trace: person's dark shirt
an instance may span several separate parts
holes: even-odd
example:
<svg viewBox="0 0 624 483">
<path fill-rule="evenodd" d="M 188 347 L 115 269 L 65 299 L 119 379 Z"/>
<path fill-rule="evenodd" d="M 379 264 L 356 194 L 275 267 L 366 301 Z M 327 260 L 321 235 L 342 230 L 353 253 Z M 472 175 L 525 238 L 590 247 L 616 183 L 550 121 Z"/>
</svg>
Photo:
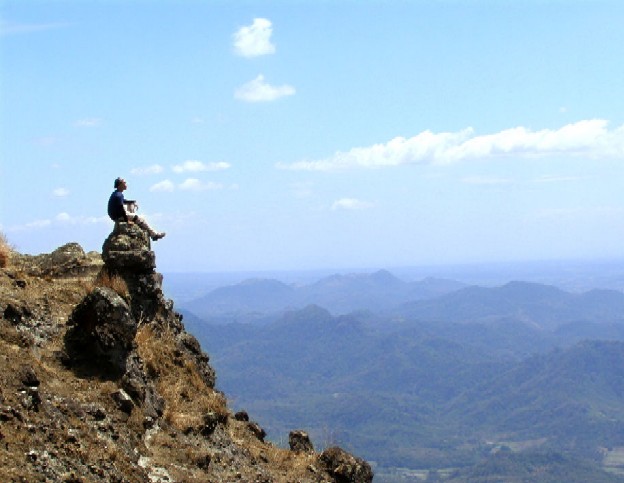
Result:
<svg viewBox="0 0 624 483">
<path fill-rule="evenodd" d="M 111 195 L 108 202 L 108 214 L 110 218 L 114 221 L 121 219 L 127 222 L 128 220 L 126 212 L 124 208 L 124 196 L 121 191 L 115 190 Z"/>
</svg>

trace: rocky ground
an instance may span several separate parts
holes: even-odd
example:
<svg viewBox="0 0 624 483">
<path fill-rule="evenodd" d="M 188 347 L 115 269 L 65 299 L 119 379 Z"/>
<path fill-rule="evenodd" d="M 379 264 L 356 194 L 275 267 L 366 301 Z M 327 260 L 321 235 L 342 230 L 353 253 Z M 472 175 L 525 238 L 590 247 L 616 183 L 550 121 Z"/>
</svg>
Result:
<svg viewBox="0 0 624 483">
<path fill-rule="evenodd" d="M 363 482 L 372 482 L 372 470 L 366 462 L 336 447 L 317 453 L 304 431 L 292 431 L 288 450 L 264 441 L 264 430 L 244 412 L 233 414 L 224 395 L 215 390 L 215 374 L 195 338 L 185 331 L 181 318 L 173 309 L 173 302 L 164 298 L 150 241 L 137 226 L 120 224 L 104 243 L 102 254 L 84 252 L 80 246 L 71 242 L 49 254 L 31 256 L 10 252 L 0 267 L 0 481 L 129 482 Z"/>
</svg>

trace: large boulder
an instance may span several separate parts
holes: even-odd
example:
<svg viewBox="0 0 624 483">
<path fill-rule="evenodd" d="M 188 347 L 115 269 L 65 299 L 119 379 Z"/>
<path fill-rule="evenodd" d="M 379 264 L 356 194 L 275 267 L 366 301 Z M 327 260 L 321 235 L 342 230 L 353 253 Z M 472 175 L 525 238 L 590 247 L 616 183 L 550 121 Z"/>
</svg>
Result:
<svg viewBox="0 0 624 483">
<path fill-rule="evenodd" d="M 99 367 L 104 371 L 119 375 L 125 373 L 127 356 L 134 347 L 134 340 L 138 326 L 126 301 L 113 290 L 106 287 L 96 287 L 73 311 L 68 322 L 69 327 L 66 336 L 66 348 L 71 359 L 76 361 L 87 362 L 89 366 Z"/>
<path fill-rule="evenodd" d="M 328 473 L 333 476 L 335 483 L 370 483 L 373 479 L 373 472 L 370 465 L 366 461 L 351 454 L 338 447 L 331 447 L 322 452 L 319 458 L 320 462 Z"/>
<path fill-rule="evenodd" d="M 106 266 L 110 270 L 120 272 L 151 272 L 156 268 L 155 255 L 151 248 L 150 240 L 148 234 L 136 224 L 118 222 L 111 233 L 104 242 L 102 249 L 102 257 Z"/>
<path fill-rule="evenodd" d="M 155 271 L 156 265 L 155 254 L 151 249 L 150 239 L 147 233 L 136 224 L 118 222 L 103 244 L 102 251 L 102 257 L 104 261 L 104 270 L 111 276 L 120 276 L 126 283 L 130 293 L 130 305 L 133 313 L 137 320 L 153 319 L 158 316 L 163 320 L 171 317 L 171 304 L 166 301 L 162 289 L 162 275 Z"/>
<path fill-rule="evenodd" d="M 289 433 L 289 446 L 291 451 L 297 452 L 310 453 L 314 453 L 314 448 L 308 433 L 304 431 L 300 430 L 294 430 Z"/>
</svg>

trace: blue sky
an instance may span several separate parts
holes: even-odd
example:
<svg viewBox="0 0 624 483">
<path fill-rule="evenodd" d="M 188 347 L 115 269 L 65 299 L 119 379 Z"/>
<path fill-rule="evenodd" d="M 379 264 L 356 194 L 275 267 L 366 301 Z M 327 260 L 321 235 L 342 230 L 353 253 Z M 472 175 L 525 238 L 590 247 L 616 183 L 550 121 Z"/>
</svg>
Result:
<svg viewBox="0 0 624 483">
<path fill-rule="evenodd" d="M 624 236 L 624 27 L 624 1 L 577 0 L 263 1 L 61 1 L 7 0 L 0 2 L 0 174 L 2 181 L 0 229 L 18 250 L 36 255 L 75 240 L 87 250 L 98 250 L 113 226 L 104 210 L 115 176 L 128 180 L 127 197 L 139 200 L 141 214 L 168 236 L 155 244 L 159 271 L 277 270 L 340 267 L 390 268 L 394 266 L 574 258 L 590 259 L 621 258 Z"/>
</svg>

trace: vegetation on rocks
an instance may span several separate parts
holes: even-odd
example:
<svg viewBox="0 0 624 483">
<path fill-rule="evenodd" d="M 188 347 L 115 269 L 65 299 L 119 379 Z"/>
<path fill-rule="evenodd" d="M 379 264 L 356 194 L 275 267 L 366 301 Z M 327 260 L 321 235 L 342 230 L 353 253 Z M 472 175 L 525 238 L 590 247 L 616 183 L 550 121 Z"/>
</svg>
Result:
<svg viewBox="0 0 624 483">
<path fill-rule="evenodd" d="M 197 340 L 185 330 L 181 316 L 173 310 L 173 302 L 164 298 L 161 288 L 162 276 L 155 271 L 155 256 L 137 228 L 119 224 L 104 245 L 103 254 L 86 253 L 76 244 L 69 244 L 47 255 L 21 255 L 0 244 L 0 481 L 60 481 L 145 482 L 149 481 L 344 482 L 372 482 L 371 467 L 364 461 L 335 447 L 320 454 L 299 443 L 288 450 L 264 441 L 265 431 L 253 420 L 231 412 L 224 394 L 215 389 L 215 374 Z"/>
</svg>

